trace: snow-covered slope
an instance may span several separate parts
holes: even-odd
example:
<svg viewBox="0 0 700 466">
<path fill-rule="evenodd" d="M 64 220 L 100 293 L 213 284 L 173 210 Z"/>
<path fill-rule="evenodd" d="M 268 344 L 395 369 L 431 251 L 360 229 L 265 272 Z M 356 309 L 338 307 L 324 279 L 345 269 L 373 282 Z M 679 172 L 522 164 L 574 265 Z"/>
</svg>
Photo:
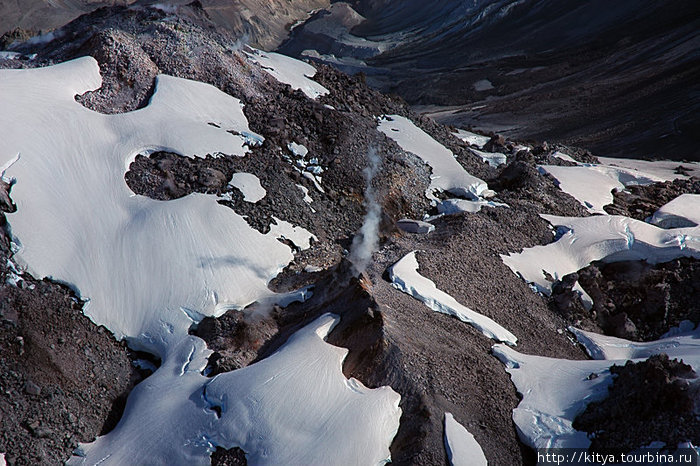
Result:
<svg viewBox="0 0 700 466">
<path fill-rule="evenodd" d="M 81 458 L 74 458 L 70 464 L 209 464 L 209 456 L 218 445 L 226 448 L 241 447 L 247 454 L 247 462 L 252 465 L 271 464 L 382 464 L 390 458 L 389 445 L 398 428 L 401 411 L 398 405 L 400 398 L 389 386 L 370 390 L 354 379 L 346 379 L 342 372 L 342 363 L 348 351 L 323 342 L 338 320 L 337 316 L 326 314 L 296 333 L 276 353 L 253 365 L 209 379 L 201 374 L 210 353 L 199 338 L 189 337 L 177 347 L 178 354 L 168 359 L 159 370 L 136 388 L 129 399 L 124 416 L 115 430 L 80 448 Z"/>
<path fill-rule="evenodd" d="M 3 147 L 7 158 L 20 157 L 5 172 L 5 176 L 17 180 L 12 193 L 19 210 L 9 218 L 13 234 L 20 246 L 15 256 L 34 276 L 48 276 L 70 285 L 89 301 L 86 312 L 96 323 L 105 325 L 119 337 L 128 337 L 135 345 L 163 354 L 163 342 L 174 333 L 185 333 L 193 318 L 221 314 L 228 308 L 240 308 L 270 293 L 265 284 L 294 257 L 288 247 L 278 242 L 273 235 L 262 235 L 250 227 L 243 218 L 217 203 L 214 196 L 198 195 L 162 202 L 133 194 L 124 181 L 124 172 L 136 154 L 158 148 L 189 156 L 221 152 L 244 156 L 246 149 L 244 137 L 230 134 L 250 131 L 238 100 L 204 84 L 163 76 L 159 77 L 156 92 L 147 108 L 128 114 L 106 116 L 88 110 L 73 100 L 74 95 L 100 86 L 98 64 L 89 57 L 52 67 L 34 70 L 3 70 L 2 126 L 7 129 Z M 256 264 L 255 271 L 245 264 Z"/>
<path fill-rule="evenodd" d="M 321 85 L 311 79 L 316 73 L 316 69 L 312 66 L 304 62 L 276 53 L 269 53 L 253 49 L 248 54 L 252 61 L 262 66 L 269 74 L 282 83 L 289 84 L 292 88 L 301 90 L 310 98 L 314 99 L 329 92 Z"/>
<path fill-rule="evenodd" d="M 684 227 L 664 229 L 648 223 L 622 216 L 597 216 L 577 218 L 569 218 L 546 215 L 541 216 L 564 232 L 556 242 L 543 246 L 535 246 L 518 253 L 501 256 L 505 264 L 527 281 L 535 285 L 539 291 L 549 294 L 553 280 L 558 280 L 566 275 L 577 271 L 598 260 L 609 262 L 628 260 L 644 260 L 651 264 L 669 261 L 681 257 L 700 258 L 700 230 L 691 219 L 696 218 L 697 202 L 684 202 L 692 197 L 671 204 L 677 224 L 678 219 L 685 219 Z M 663 216 L 663 206 L 659 215 Z"/>
<path fill-rule="evenodd" d="M 478 443 L 467 429 L 454 419 L 454 416 L 450 413 L 445 413 L 445 418 L 444 422 L 445 430 L 445 445 L 450 462 L 452 466 L 486 466 L 488 463 Z"/>
<path fill-rule="evenodd" d="M 613 381 L 609 369 L 613 365 L 624 365 L 627 360 L 641 361 L 652 355 L 664 353 L 671 358 L 677 358 L 688 364 L 697 372 L 700 368 L 700 347 L 697 342 L 700 334 L 698 330 L 651 342 L 639 343 L 571 328 L 576 337 L 594 359 L 589 361 L 574 361 L 521 354 L 504 345 L 494 345 L 493 354 L 504 363 L 519 393 L 523 395 L 522 401 L 513 412 L 513 418 L 522 441 L 533 448 L 587 448 L 591 441 L 585 432 L 576 431 L 571 425 L 575 417 L 583 411 L 588 403 L 605 397 L 608 385 Z"/>
<path fill-rule="evenodd" d="M 211 380 L 201 375 L 211 353 L 201 339 L 188 335 L 189 326 L 205 317 L 275 296 L 266 285 L 293 257 L 290 247 L 277 240 L 284 237 L 305 249 L 313 234 L 275 218 L 268 234 L 262 235 L 231 209 L 218 204 L 215 196 L 197 194 L 170 201 L 158 201 L 131 193 L 123 176 L 134 156 L 145 151 L 165 150 L 191 157 L 220 153 L 243 156 L 247 152 L 245 134 L 251 134 L 239 101 L 206 84 L 161 75 L 148 107 L 121 115 L 101 115 L 75 102 L 75 95 L 101 86 L 98 63 L 89 57 L 42 69 L 0 71 L 0 125 L 5 129 L 4 146 L 7 163 L 2 176 L 15 182 L 12 193 L 18 210 L 8 217 L 17 248 L 15 256 L 34 276 L 46 276 L 70 285 L 87 302 L 85 313 L 137 348 L 156 353 L 163 365 L 131 393 L 123 419 L 114 431 L 79 449 L 75 464 L 207 464 L 215 446 L 244 447 L 252 464 L 280 464 L 299 461 L 308 464 L 380 464 L 389 458 L 389 445 L 398 428 L 400 397 L 388 387 L 370 390 L 343 375 L 341 367 L 347 351 L 322 342 L 338 319 L 328 314 L 292 337 L 278 352 L 255 365 Z M 250 176 L 232 180 L 251 196 L 260 197 L 259 184 L 252 186 Z M 221 418 L 212 407 L 220 406 Z"/>
<path fill-rule="evenodd" d="M 613 202 L 613 191 L 618 191 L 633 185 L 647 185 L 658 182 L 686 179 L 700 173 L 700 163 L 679 164 L 671 161 L 644 161 L 620 159 L 600 158 L 601 164 L 580 164 L 572 166 L 541 165 L 539 169 L 553 176 L 562 190 L 575 198 L 592 213 L 606 214 L 604 207 Z M 564 154 L 560 153 L 557 157 L 570 161 L 574 160 Z"/>
</svg>

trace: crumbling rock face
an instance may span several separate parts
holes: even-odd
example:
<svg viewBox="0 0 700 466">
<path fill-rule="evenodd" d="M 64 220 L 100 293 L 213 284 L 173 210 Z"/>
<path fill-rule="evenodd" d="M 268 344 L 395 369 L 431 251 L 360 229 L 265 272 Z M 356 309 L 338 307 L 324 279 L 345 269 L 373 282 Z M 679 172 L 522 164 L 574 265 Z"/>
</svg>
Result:
<svg viewBox="0 0 700 466">
<path fill-rule="evenodd" d="M 118 343 L 106 329 L 98 327 L 82 314 L 82 305 L 68 289 L 46 280 L 37 281 L 25 273 L 17 285 L 5 284 L 14 279 L 6 267 L 7 257 L 3 252 L 0 276 L 4 285 L 0 289 L 0 447 L 9 465 L 58 464 L 67 460 L 79 442 L 88 442 L 112 429 L 119 420 L 129 391 L 142 378 L 131 364 L 132 358 L 124 343 Z"/>
<path fill-rule="evenodd" d="M 591 451 L 604 451 L 608 449 L 628 452 L 647 445 L 655 441 L 659 441 L 670 447 L 689 441 L 695 444 L 700 440 L 700 424 L 695 413 L 697 394 L 696 388 L 691 382 L 696 376 L 691 367 L 676 359 L 670 360 L 666 354 L 660 354 L 638 363 L 628 362 L 623 366 L 612 366 L 610 370 L 614 377 L 607 399 L 590 403 L 584 412 L 575 419 L 573 424 L 574 428 L 588 432 L 591 439 Z"/>
</svg>

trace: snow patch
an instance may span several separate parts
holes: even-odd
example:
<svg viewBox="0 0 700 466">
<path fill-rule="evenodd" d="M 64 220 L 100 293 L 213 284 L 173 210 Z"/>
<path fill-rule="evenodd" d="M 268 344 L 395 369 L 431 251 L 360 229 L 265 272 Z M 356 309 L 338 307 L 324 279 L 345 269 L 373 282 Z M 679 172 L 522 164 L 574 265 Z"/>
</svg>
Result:
<svg viewBox="0 0 700 466">
<path fill-rule="evenodd" d="M 519 438 L 525 444 L 533 449 L 546 448 L 588 448 L 590 442 L 586 433 L 573 429 L 572 423 L 576 416 L 581 413 L 589 402 L 604 398 L 607 394 L 607 389 L 611 382 L 609 371 L 612 361 L 574 361 L 521 354 L 502 344 L 496 344 L 491 351 L 504 365 L 522 399 L 513 412 L 513 418 Z"/>
<path fill-rule="evenodd" d="M 444 439 L 446 452 L 451 465 L 454 466 L 485 466 L 488 464 L 482 449 L 472 434 L 465 429 L 461 424 L 456 421 L 451 413 L 446 412 L 444 423 Z"/>
<path fill-rule="evenodd" d="M 557 151 L 552 154 L 552 156 L 560 159 L 566 161 L 578 164 L 578 161 L 577 161 L 567 154 L 564 153 L 560 151 Z"/>
<path fill-rule="evenodd" d="M 308 188 L 304 187 L 303 185 L 297 184 L 296 186 L 301 190 L 304 197 L 303 199 L 306 203 L 310 205 L 313 201 L 314 200 L 310 197 Z"/>
<path fill-rule="evenodd" d="M 658 209 L 648 220 L 648 222 L 661 228 L 667 229 L 696 227 L 700 222 L 700 195 L 696 194 L 682 194 Z"/>
<path fill-rule="evenodd" d="M 132 464 L 134 458 L 146 458 L 154 464 L 209 464 L 209 455 L 218 446 L 226 448 L 241 447 L 246 453 L 248 464 L 382 464 L 390 459 L 389 445 L 398 429 L 401 412 L 399 406 L 400 396 L 387 386 L 369 390 L 355 379 L 346 379 L 342 372 L 342 364 L 348 350 L 327 344 L 324 339 L 340 319 L 336 315 L 325 314 L 297 332 L 273 355 L 252 365 L 208 379 L 201 374 L 210 352 L 200 339 L 189 336 L 175 348 L 158 371 L 138 385 L 130 396 L 122 419 L 114 430 L 92 443 L 80 445 L 83 457 L 73 457 L 68 464 L 95 464 L 105 458 L 104 465 Z M 215 412 L 214 407 L 219 407 L 220 416 Z"/>
<path fill-rule="evenodd" d="M 405 232 L 417 234 L 426 234 L 430 233 L 435 230 L 435 226 L 427 222 L 418 220 L 410 219 L 399 219 L 397 223 L 398 228 Z"/>
<path fill-rule="evenodd" d="M 295 226 L 288 222 L 279 219 L 273 216 L 274 223 L 270 225 L 270 231 L 268 234 L 276 238 L 286 239 L 292 242 L 297 247 L 302 250 L 308 249 L 311 245 L 311 240 L 317 241 L 317 237 L 304 228 L 299 226 Z"/>
<path fill-rule="evenodd" d="M 606 214 L 603 207 L 613 202 L 613 196 L 612 191 L 620 190 L 632 185 L 647 185 L 658 182 L 671 181 L 675 179 L 686 179 L 691 176 L 700 176 L 700 163 L 683 163 L 668 161 L 644 161 L 629 159 L 619 159 L 599 157 L 600 164 L 583 164 L 579 163 L 569 156 L 560 152 L 555 152 L 553 156 L 578 164 L 574 166 L 553 166 L 545 165 L 539 166 L 540 171 L 547 172 L 557 180 L 561 189 L 574 197 L 592 213 Z"/>
<path fill-rule="evenodd" d="M 647 185 L 664 180 L 653 175 L 620 168 L 601 165 L 588 165 L 566 166 L 543 165 L 538 168 L 552 175 L 558 182 L 560 189 L 575 198 L 592 213 L 607 214 L 603 207 L 612 203 L 614 198 L 612 192 L 621 190 L 630 185 Z"/>
<path fill-rule="evenodd" d="M 258 177 L 252 174 L 244 172 L 239 172 L 234 174 L 228 184 L 240 190 L 244 197 L 244 201 L 252 203 L 255 203 L 262 199 L 266 196 L 266 191 L 262 186 Z"/>
<path fill-rule="evenodd" d="M 506 163 L 507 161 L 507 157 L 505 154 L 496 152 L 486 152 L 474 149 L 470 149 L 473 153 L 480 157 L 483 161 L 487 162 L 490 166 L 496 168 Z"/>
<path fill-rule="evenodd" d="M 468 323 L 489 338 L 512 345 L 517 344 L 517 339 L 513 334 L 491 319 L 470 309 L 456 301 L 452 296 L 438 289 L 434 283 L 418 273 L 418 263 L 415 250 L 405 256 L 389 269 L 389 276 L 393 286 L 419 300 L 435 311 L 454 316 L 464 322 Z"/>
<path fill-rule="evenodd" d="M 300 90 L 306 94 L 309 98 L 314 99 L 329 93 L 328 89 L 311 79 L 316 73 L 316 69 L 308 63 L 283 55 L 271 52 L 265 52 L 248 47 L 248 51 L 245 52 L 251 61 L 261 66 L 270 75 L 280 82 L 289 85 L 294 89 Z"/>
<path fill-rule="evenodd" d="M 491 81 L 487 79 L 483 79 L 473 83 L 473 87 L 475 91 L 479 92 L 494 89 L 494 87 Z"/>
<path fill-rule="evenodd" d="M 21 53 L 10 51 L 0 51 L 0 59 L 4 59 L 9 60 L 19 59 L 23 55 Z"/>
<path fill-rule="evenodd" d="M 437 202 L 435 191 L 446 191 L 456 195 L 474 200 L 478 200 L 481 195 L 489 189 L 486 182 L 468 173 L 456 160 L 453 153 L 415 125 L 411 120 L 399 115 L 387 115 L 380 119 L 378 129 L 388 137 L 392 139 L 403 149 L 416 155 L 429 165 L 432 169 L 431 183 L 426 193 L 428 198 Z"/>
<path fill-rule="evenodd" d="M 490 207 L 509 207 L 507 204 L 494 201 L 489 201 L 481 199 L 474 201 L 462 199 L 449 199 L 442 201 L 437 205 L 438 211 L 441 214 L 449 215 L 463 212 L 470 213 L 475 213 L 481 210 L 481 208 L 485 206 Z"/>
<path fill-rule="evenodd" d="M 577 415 L 583 411 L 588 403 L 604 398 L 612 379 L 609 369 L 612 365 L 623 365 L 629 360 L 640 362 L 653 355 L 665 353 L 672 359 L 677 358 L 692 366 L 695 371 L 700 370 L 700 329 L 656 341 L 640 343 L 584 331 L 570 327 L 579 342 L 583 345 L 594 360 L 578 361 L 523 355 L 504 345 L 494 345 L 493 354 L 504 363 L 519 393 L 523 395 L 521 402 L 513 412 L 513 417 L 519 436 L 524 443 L 533 448 L 586 448 L 591 444 L 586 433 L 574 430 L 571 424 Z"/>
<path fill-rule="evenodd" d="M 490 139 L 490 137 L 477 134 L 463 129 L 459 129 L 453 133 L 456 137 L 469 144 L 478 147 L 480 150 Z"/>
<path fill-rule="evenodd" d="M 631 159 L 627 159 L 603 157 L 597 157 L 601 164 L 613 167 L 617 167 L 625 169 L 631 172 L 638 172 L 642 176 L 650 176 L 663 181 L 672 181 L 676 179 L 687 179 L 693 176 L 700 176 L 700 162 L 681 162 L 664 160 L 654 161 L 647 161 Z"/>
<path fill-rule="evenodd" d="M 557 280 L 568 274 L 576 272 L 597 260 L 612 262 L 628 260 L 644 260 L 652 264 L 665 262 L 682 257 L 700 258 L 700 226 L 664 229 L 648 223 L 622 216 L 595 216 L 579 218 L 540 215 L 555 227 L 562 227 L 564 232 L 556 242 L 543 246 L 537 246 L 525 249 L 520 253 L 501 255 L 502 260 L 515 273 L 536 286 L 539 291 L 550 295 L 552 282 L 547 278 L 550 276 Z M 672 212 L 674 216 L 687 219 L 697 218 L 700 196 L 684 198 L 677 203 L 671 202 L 665 211 L 663 206 L 659 211 Z"/>
<path fill-rule="evenodd" d="M 308 154 L 308 150 L 303 144 L 299 144 L 295 142 L 290 142 L 287 146 L 291 153 L 295 156 L 299 158 L 303 158 Z"/>
</svg>

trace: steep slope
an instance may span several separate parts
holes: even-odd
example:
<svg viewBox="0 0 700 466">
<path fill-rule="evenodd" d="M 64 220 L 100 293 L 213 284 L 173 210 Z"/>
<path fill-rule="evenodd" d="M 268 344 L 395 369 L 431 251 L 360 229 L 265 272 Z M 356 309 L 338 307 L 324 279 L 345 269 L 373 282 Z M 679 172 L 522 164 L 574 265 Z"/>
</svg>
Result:
<svg viewBox="0 0 700 466">
<path fill-rule="evenodd" d="M 367 20 L 351 29 L 353 36 L 379 45 L 370 57 L 351 47 L 330 47 L 313 34 L 314 23 L 325 19 L 321 14 L 297 29 L 281 50 L 298 56 L 302 54 L 331 62 L 354 71 L 366 71 L 372 84 L 386 91 L 397 93 L 440 121 L 464 127 L 472 126 L 523 138 L 554 140 L 583 146 L 604 155 L 681 159 L 697 159 L 698 109 L 700 105 L 695 77 L 700 70 L 697 2 L 678 2 L 670 9 L 665 1 L 592 2 L 529 0 L 515 2 L 498 1 L 480 2 L 440 1 L 429 5 L 404 0 L 400 9 L 383 2 L 361 1 L 349 3 Z M 340 44 L 352 41 L 342 36 L 331 38 Z"/>
</svg>

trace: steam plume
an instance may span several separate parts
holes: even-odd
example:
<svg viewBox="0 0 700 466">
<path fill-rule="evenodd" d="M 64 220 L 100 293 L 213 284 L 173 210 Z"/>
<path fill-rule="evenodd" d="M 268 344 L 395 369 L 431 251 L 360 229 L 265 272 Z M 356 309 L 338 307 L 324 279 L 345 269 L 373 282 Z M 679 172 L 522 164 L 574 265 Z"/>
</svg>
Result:
<svg viewBox="0 0 700 466">
<path fill-rule="evenodd" d="M 372 182 L 378 171 L 381 164 L 381 160 L 375 148 L 370 146 L 367 155 L 368 163 L 364 171 L 365 183 L 364 202 L 366 210 L 366 214 L 361 228 L 357 235 L 354 237 L 349 258 L 355 267 L 358 273 L 364 272 L 368 264 L 374 250 L 376 250 L 378 243 L 378 237 L 379 223 L 381 216 L 381 206 L 377 200 Z"/>
</svg>

